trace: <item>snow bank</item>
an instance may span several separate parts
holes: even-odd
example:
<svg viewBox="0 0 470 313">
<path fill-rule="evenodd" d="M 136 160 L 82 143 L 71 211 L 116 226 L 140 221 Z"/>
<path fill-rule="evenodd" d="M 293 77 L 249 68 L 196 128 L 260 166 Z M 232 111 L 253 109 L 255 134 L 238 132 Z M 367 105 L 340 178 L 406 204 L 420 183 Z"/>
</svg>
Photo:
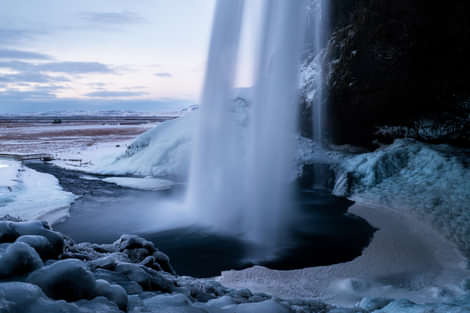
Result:
<svg viewBox="0 0 470 313">
<path fill-rule="evenodd" d="M 139 136 L 124 152 L 107 160 L 95 161 L 96 164 L 90 168 L 90 171 L 103 174 L 118 175 L 132 175 L 143 176 L 166 177 L 172 178 L 178 180 L 184 179 L 187 175 L 191 151 L 191 142 L 193 130 L 195 129 L 198 117 L 198 111 L 193 111 L 188 113 L 183 117 L 172 120 L 159 124 L 152 129 Z"/>
<path fill-rule="evenodd" d="M 131 188 L 136 189 L 153 191 L 162 190 L 166 190 L 170 189 L 174 184 L 173 182 L 168 180 L 149 177 L 142 178 L 122 177 L 110 177 L 102 179 L 103 181 L 116 184 L 123 187 Z"/>
<path fill-rule="evenodd" d="M 394 144 L 377 150 L 377 151 L 345 159 L 340 165 L 339 175 L 334 191 L 335 195 L 348 196 L 363 203 L 369 203 L 414 213 L 425 220 L 430 222 L 438 231 L 455 243 L 466 256 L 470 258 L 470 213 L 469 209 L 470 201 L 470 152 L 456 149 L 446 145 L 431 145 L 409 140 L 397 140 Z"/>
<path fill-rule="evenodd" d="M 57 179 L 52 175 L 41 173 L 24 166 L 19 161 L 0 159 L 0 215 L 9 215 L 18 217 L 25 220 L 40 219 L 48 221 L 50 223 L 54 223 L 68 215 L 68 209 L 70 205 L 77 197 L 73 194 L 65 191 L 61 188 Z"/>
</svg>

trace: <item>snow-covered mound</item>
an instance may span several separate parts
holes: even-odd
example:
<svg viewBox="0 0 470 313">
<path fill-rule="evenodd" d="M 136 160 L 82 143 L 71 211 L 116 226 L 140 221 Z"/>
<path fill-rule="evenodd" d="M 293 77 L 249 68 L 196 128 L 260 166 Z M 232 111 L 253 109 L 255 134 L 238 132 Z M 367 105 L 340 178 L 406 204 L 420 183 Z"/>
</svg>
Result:
<svg viewBox="0 0 470 313">
<path fill-rule="evenodd" d="M 111 161 L 98 163 L 90 170 L 98 173 L 116 175 L 129 175 L 163 177 L 167 177 L 179 180 L 187 176 L 191 151 L 191 145 L 192 135 L 198 119 L 199 111 L 192 111 L 182 117 L 159 124 L 152 129 L 139 136 L 133 143 L 129 145 L 126 151 Z"/>
<path fill-rule="evenodd" d="M 109 183 L 113 183 L 123 187 L 150 191 L 165 190 L 171 189 L 171 187 L 175 184 L 171 181 L 161 179 L 149 177 L 142 178 L 126 177 L 108 177 L 101 180 Z"/>
<path fill-rule="evenodd" d="M 54 176 L 38 172 L 22 165 L 19 161 L 0 159 L 0 215 L 9 215 L 28 220 L 37 219 L 46 220 L 52 224 L 68 215 L 68 210 L 71 203 L 76 199 L 75 195 L 69 192 L 65 192 L 60 186 L 58 181 Z"/>
<path fill-rule="evenodd" d="M 455 243 L 467 257 L 470 257 L 470 162 L 470 152 L 456 149 L 446 145 L 431 145 L 409 140 L 398 140 L 393 144 L 373 152 L 345 159 L 340 166 L 340 173 L 334 191 L 336 195 L 348 196 L 361 202 L 413 212 L 431 224 L 439 231 Z"/>
</svg>

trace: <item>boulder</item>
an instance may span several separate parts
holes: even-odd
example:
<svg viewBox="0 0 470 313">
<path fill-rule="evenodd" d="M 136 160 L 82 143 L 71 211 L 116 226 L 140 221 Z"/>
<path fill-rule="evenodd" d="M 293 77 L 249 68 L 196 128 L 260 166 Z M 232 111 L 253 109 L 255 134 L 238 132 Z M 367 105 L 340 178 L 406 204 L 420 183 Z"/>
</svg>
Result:
<svg viewBox="0 0 470 313">
<path fill-rule="evenodd" d="M 128 303 L 128 297 L 127 293 L 124 288 L 118 285 L 113 284 L 109 284 L 106 280 L 100 280 L 96 280 L 96 295 L 105 297 L 109 300 L 115 303 L 121 310 L 126 311 Z"/>
<path fill-rule="evenodd" d="M 171 292 L 174 290 L 175 286 L 174 282 L 168 279 L 162 275 L 158 272 L 141 265 L 129 263 L 119 263 L 114 270 L 118 273 L 125 275 L 129 280 L 137 282 L 144 290 L 160 291 L 165 292 Z"/>
<path fill-rule="evenodd" d="M 50 259 L 54 259 L 58 257 L 58 249 L 51 244 L 49 240 L 45 237 L 40 235 L 22 235 L 16 239 L 16 242 L 23 242 L 35 249 L 38 254 L 39 254 L 43 261 Z"/>
<path fill-rule="evenodd" d="M 38 253 L 31 247 L 27 244 L 22 242 L 17 242 L 12 244 L 8 247 L 3 255 L 0 259 L 0 279 L 4 279 L 27 274 L 42 267 L 43 263 Z"/>
<path fill-rule="evenodd" d="M 62 299 L 68 301 L 76 301 L 82 299 L 90 299 L 96 296 L 96 284 L 93 274 L 86 269 L 86 264 L 78 260 L 71 259 L 67 260 L 58 261 L 50 265 L 44 267 L 30 274 L 27 278 L 27 282 L 37 285 L 45 292 L 45 294 L 54 299 Z"/>
</svg>

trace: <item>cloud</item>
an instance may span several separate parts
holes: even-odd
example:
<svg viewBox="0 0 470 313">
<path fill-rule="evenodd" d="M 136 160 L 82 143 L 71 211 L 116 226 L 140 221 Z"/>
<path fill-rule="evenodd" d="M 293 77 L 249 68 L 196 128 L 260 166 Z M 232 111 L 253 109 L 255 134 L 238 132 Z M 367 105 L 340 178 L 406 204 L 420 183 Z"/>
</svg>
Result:
<svg viewBox="0 0 470 313">
<path fill-rule="evenodd" d="M 19 82 L 38 83 L 63 82 L 67 82 L 71 80 L 67 78 L 62 76 L 52 76 L 43 74 L 39 72 L 24 72 L 22 73 L 14 74 L 0 75 L 0 82 L 19 83 Z"/>
<path fill-rule="evenodd" d="M 51 57 L 45 54 L 34 52 L 20 50 L 4 49 L 0 49 L 0 59 L 22 59 L 43 60 L 47 60 L 51 59 Z"/>
<path fill-rule="evenodd" d="M 50 63 L 41 64 L 36 66 L 40 71 L 57 72 L 62 73 L 76 74 L 95 73 L 112 73 L 114 72 L 111 68 L 104 64 L 96 62 L 54 62 Z"/>
<path fill-rule="evenodd" d="M 0 99 L 2 103 L 6 101 L 15 103 L 19 103 L 27 101 L 36 101 L 56 99 L 56 95 L 52 92 L 60 88 L 55 88 L 51 86 L 44 88 L 38 88 L 31 90 L 24 90 L 10 89 L 6 91 L 0 93 Z"/>
<path fill-rule="evenodd" d="M 146 20 L 138 14 L 134 12 L 130 11 L 123 11 L 121 12 L 85 12 L 81 14 L 83 19 L 87 20 L 86 21 L 98 24 L 116 25 L 129 24 L 134 24 L 141 23 Z"/>
<path fill-rule="evenodd" d="M 144 92 L 126 91 L 97 91 L 86 94 L 87 97 L 111 98 L 130 97 L 144 96 L 148 94 L 149 93 Z"/>
<path fill-rule="evenodd" d="M 45 34 L 45 32 L 40 32 L 36 30 L 18 29 L 10 29 L 2 28 L 4 29 L 0 29 L 0 45 L 4 45 L 16 43 L 20 42 L 29 41 L 33 39 L 38 35 L 43 34 Z"/>
<path fill-rule="evenodd" d="M 155 76 L 163 78 L 171 78 L 173 75 L 171 73 L 165 72 L 158 72 L 160 73 L 155 73 Z"/>
<path fill-rule="evenodd" d="M 104 64 L 96 62 L 53 62 L 37 64 L 30 63 L 19 61 L 11 61 L 7 62 L 0 62 L 0 68 L 6 68 L 18 71 L 25 72 L 41 72 L 39 71 L 49 72 L 75 74 L 98 73 L 113 73 L 114 71 L 108 66 Z"/>
</svg>

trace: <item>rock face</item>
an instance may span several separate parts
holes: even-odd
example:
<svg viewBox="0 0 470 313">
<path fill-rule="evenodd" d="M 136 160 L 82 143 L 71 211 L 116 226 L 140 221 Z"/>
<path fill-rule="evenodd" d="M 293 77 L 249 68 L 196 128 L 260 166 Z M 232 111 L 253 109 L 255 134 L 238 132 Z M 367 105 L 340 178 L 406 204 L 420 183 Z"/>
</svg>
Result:
<svg viewBox="0 0 470 313">
<path fill-rule="evenodd" d="M 439 119 L 444 115 L 455 113 L 461 103 L 470 97 L 470 88 L 468 88 L 468 74 L 470 70 L 470 20 L 466 17 L 470 9 L 470 2 L 463 0 L 441 3 L 418 0 L 333 0 L 332 5 L 332 26 L 333 32 L 327 48 L 327 57 L 331 62 L 328 70 L 327 88 L 330 96 L 328 108 L 331 136 L 337 144 L 349 143 L 363 145 L 370 145 L 378 126 L 396 124 L 402 125 L 418 118 Z"/>
</svg>

